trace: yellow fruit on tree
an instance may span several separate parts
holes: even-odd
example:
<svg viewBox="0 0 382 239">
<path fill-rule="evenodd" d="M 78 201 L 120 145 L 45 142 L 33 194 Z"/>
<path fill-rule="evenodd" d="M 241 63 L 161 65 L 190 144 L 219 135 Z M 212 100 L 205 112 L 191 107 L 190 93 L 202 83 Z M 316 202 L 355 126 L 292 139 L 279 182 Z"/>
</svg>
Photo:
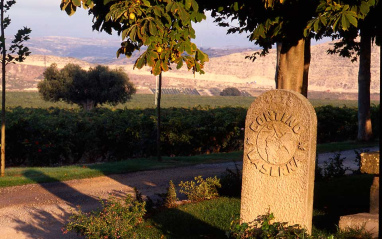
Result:
<svg viewBox="0 0 382 239">
<path fill-rule="evenodd" d="M 129 19 L 134 20 L 136 16 L 135 15 L 134 13 L 130 13 L 129 15 Z"/>
<path fill-rule="evenodd" d="M 160 53 L 163 51 L 162 47 L 158 46 L 160 47 L 157 47 L 157 52 Z"/>
</svg>

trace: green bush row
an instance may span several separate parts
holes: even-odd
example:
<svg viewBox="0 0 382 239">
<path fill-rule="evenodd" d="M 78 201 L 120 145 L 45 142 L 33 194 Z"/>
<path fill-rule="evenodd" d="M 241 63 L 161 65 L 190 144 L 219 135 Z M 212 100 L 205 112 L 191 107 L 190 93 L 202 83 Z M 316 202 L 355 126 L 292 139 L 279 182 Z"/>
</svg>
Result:
<svg viewBox="0 0 382 239">
<path fill-rule="evenodd" d="M 6 153 L 7 165 L 19 165 L 42 166 L 71 164 L 81 162 L 94 162 L 102 160 L 110 161 L 136 157 L 146 157 L 156 155 L 156 118 L 154 109 L 135 109 L 113 110 L 102 108 L 87 112 L 76 109 L 60 109 L 56 108 L 40 109 L 15 107 L 7 110 Z M 169 156 L 174 155 L 181 156 L 218 152 L 227 152 L 242 149 L 243 143 L 246 112 L 246 108 L 207 108 L 198 107 L 194 108 L 172 108 L 162 109 L 162 154 Z M 357 132 L 357 110 L 352 108 L 341 108 L 329 106 L 316 107 L 318 118 L 318 143 L 355 140 Z M 372 111 L 372 117 L 374 134 L 379 136 L 379 106 L 373 106 Z"/>
</svg>

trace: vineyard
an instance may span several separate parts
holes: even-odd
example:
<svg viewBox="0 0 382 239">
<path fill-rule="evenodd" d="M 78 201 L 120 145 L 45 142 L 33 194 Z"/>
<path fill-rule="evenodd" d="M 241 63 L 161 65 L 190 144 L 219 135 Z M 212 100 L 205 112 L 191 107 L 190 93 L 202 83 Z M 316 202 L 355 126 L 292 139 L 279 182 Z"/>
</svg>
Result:
<svg viewBox="0 0 382 239">
<path fill-rule="evenodd" d="M 234 97 L 212 96 L 182 95 L 166 94 L 162 96 L 161 108 L 168 108 L 172 107 L 181 108 L 187 108 L 200 106 L 205 107 L 205 106 L 214 107 L 241 107 L 248 108 L 255 98 L 256 97 L 248 97 L 238 96 Z M 53 107 L 63 109 L 77 109 L 77 105 L 71 105 L 64 102 L 59 102 L 55 103 L 51 102 L 47 102 L 42 99 L 37 92 L 7 92 L 6 105 L 9 107 L 38 108 L 46 108 Z M 118 109 L 138 109 L 155 108 L 154 99 L 154 95 L 137 94 L 132 96 L 132 98 L 129 102 L 112 107 L 106 105 L 101 108 Z M 309 99 L 313 106 L 318 106 L 331 105 L 337 107 L 345 107 L 355 108 L 358 104 L 356 100 L 344 100 L 322 99 Z M 378 105 L 380 101 L 372 101 L 372 104 Z M 219 95 L 220 91 L 215 94 Z"/>
<path fill-rule="evenodd" d="M 148 157 L 156 155 L 156 123 L 155 110 L 153 106 L 149 108 L 119 109 L 100 108 L 87 112 L 77 108 L 69 108 L 63 104 L 58 107 L 40 108 L 20 107 L 8 107 L 7 112 L 7 142 L 6 146 L 7 158 L 7 166 L 53 166 L 104 161 L 115 161 L 140 157 Z M 202 106 L 190 107 L 172 107 L 168 105 L 162 111 L 162 150 L 164 156 L 183 156 L 242 150 L 243 144 L 246 111 L 246 107 L 236 105 L 221 107 L 215 105 L 222 102 L 212 97 L 210 102 L 214 106 Z M 357 109 L 344 106 L 340 107 L 330 106 L 316 106 L 316 110 L 318 118 L 318 143 L 337 142 L 356 139 L 357 131 Z M 379 106 L 372 106 L 372 118 L 374 135 L 379 135 L 379 123 L 380 117 Z M 235 104 L 248 97 L 220 97 L 231 104 Z M 24 96 L 24 101 L 35 104 L 37 100 Z M 198 98 L 193 97 L 194 102 L 181 102 L 185 104 L 194 104 Z M 153 102 L 152 95 L 149 100 Z M 170 102 L 180 104 L 178 97 L 178 102 Z M 135 103 L 130 101 L 127 105 Z M 238 102 L 233 101 L 238 98 Z"/>
</svg>

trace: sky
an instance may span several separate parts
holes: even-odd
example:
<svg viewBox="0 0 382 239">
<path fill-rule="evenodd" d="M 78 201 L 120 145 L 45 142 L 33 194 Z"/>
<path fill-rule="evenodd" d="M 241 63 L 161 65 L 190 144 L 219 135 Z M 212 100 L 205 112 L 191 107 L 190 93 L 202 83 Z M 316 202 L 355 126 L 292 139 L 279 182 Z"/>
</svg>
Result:
<svg viewBox="0 0 382 239">
<path fill-rule="evenodd" d="M 11 25 L 5 30 L 8 37 L 15 34 L 17 30 L 26 26 L 32 29 L 31 37 L 58 36 L 62 36 L 88 38 L 115 39 L 121 39 L 117 35 L 111 36 L 105 32 L 92 31 L 92 17 L 88 15 L 86 10 L 82 9 L 78 9 L 74 15 L 68 16 L 65 12 L 60 10 L 60 0 L 17 0 L 16 4 L 9 10 L 8 14 L 12 20 Z M 219 27 L 214 23 L 212 18 L 208 17 L 206 21 L 194 25 L 197 38 L 193 41 L 200 47 L 255 47 L 255 45 L 248 40 L 244 34 L 226 35 L 226 28 Z"/>
<path fill-rule="evenodd" d="M 105 32 L 92 31 L 92 17 L 88 15 L 86 10 L 82 9 L 78 9 L 74 15 L 69 16 L 63 11 L 59 7 L 61 0 L 17 0 L 16 4 L 9 10 L 8 14 L 12 20 L 11 24 L 6 30 L 6 36 L 10 37 L 15 34 L 17 30 L 26 26 L 32 29 L 31 38 L 35 37 L 54 36 L 61 36 L 87 38 L 114 39 L 119 41 L 120 37 L 115 34 L 111 36 Z M 196 38 L 194 41 L 198 46 L 207 48 L 214 47 L 220 48 L 225 47 L 236 48 L 234 47 L 247 48 L 251 48 L 255 47 L 254 43 L 250 42 L 245 34 L 226 34 L 226 28 L 219 27 L 214 23 L 212 18 L 207 15 L 207 20 L 194 25 L 196 33 Z"/>
</svg>

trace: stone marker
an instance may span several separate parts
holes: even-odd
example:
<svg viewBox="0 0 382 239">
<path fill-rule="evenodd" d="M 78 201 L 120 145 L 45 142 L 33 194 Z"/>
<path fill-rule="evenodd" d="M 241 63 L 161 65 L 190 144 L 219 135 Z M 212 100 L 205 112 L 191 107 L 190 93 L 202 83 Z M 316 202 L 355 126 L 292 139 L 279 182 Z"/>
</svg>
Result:
<svg viewBox="0 0 382 239">
<path fill-rule="evenodd" d="M 311 232 L 313 211 L 313 197 L 316 151 L 317 119 L 314 108 L 304 96 L 296 92 L 285 90 L 273 90 L 260 95 L 251 105 L 246 116 L 243 167 L 243 178 L 241 204 L 241 222 L 251 222 L 259 216 L 267 213 L 269 209 L 274 215 L 276 221 L 287 222 L 291 225 L 299 224 Z"/>
<path fill-rule="evenodd" d="M 364 227 L 363 228 L 372 234 L 373 238 L 379 238 L 379 152 L 373 152 L 369 153 L 361 153 L 361 157 L 360 168 L 361 173 L 374 174 L 375 176 L 370 191 L 370 213 L 361 213 L 350 215 L 341 216 L 339 223 L 339 229 L 345 230 L 349 228 L 353 228 L 355 229 Z"/>
</svg>

